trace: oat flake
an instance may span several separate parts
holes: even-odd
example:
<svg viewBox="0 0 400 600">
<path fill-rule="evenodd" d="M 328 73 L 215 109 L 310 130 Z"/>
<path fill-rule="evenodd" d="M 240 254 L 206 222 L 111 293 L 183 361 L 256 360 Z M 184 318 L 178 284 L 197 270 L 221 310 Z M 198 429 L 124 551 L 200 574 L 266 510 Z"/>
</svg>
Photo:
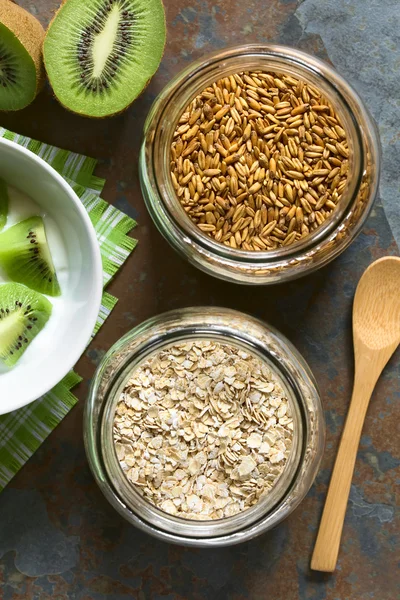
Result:
<svg viewBox="0 0 400 600">
<path fill-rule="evenodd" d="M 261 360 L 233 346 L 210 341 L 196 341 L 171 346 L 152 356 L 132 373 L 116 408 L 113 431 L 118 460 L 127 478 L 148 501 L 168 513 L 185 518 L 201 520 L 217 519 L 234 515 L 254 505 L 273 488 L 285 467 L 292 446 L 293 421 L 288 400 L 277 378 Z"/>
</svg>

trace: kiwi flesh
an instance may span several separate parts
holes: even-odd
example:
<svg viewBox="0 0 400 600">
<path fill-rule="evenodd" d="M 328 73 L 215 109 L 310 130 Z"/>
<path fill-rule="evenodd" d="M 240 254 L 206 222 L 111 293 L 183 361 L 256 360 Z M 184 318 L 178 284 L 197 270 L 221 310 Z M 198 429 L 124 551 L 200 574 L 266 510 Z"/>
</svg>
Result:
<svg viewBox="0 0 400 600">
<path fill-rule="evenodd" d="M 84 116 L 101 118 L 122 112 L 138 97 L 156 71 L 162 58 L 166 37 L 165 14 L 162 0 L 65 0 L 48 28 L 43 47 L 44 61 L 49 80 L 57 99 L 68 109 Z"/>
<path fill-rule="evenodd" d="M 7 221 L 8 209 L 9 202 L 7 185 L 5 181 L 0 177 L 0 231 L 3 229 Z"/>
<path fill-rule="evenodd" d="M 7 283 L 0 285 L 0 359 L 9 367 L 13 367 L 21 357 L 32 341 L 43 328 L 47 322 L 52 312 L 52 306 L 48 299 L 36 292 L 18 283 Z"/>
<path fill-rule="evenodd" d="M 0 234 L 0 265 L 11 280 L 17 282 L 22 283 L 36 291 L 51 296 L 58 296 L 61 292 L 48 244 L 43 219 L 39 217 L 31 217 L 11 227 Z"/>
<path fill-rule="evenodd" d="M 7 111 L 21 110 L 32 102 L 44 84 L 44 70 L 42 58 L 42 48 L 45 32 L 39 21 L 28 12 L 9 0 L 0 0 L 0 110 Z"/>
</svg>

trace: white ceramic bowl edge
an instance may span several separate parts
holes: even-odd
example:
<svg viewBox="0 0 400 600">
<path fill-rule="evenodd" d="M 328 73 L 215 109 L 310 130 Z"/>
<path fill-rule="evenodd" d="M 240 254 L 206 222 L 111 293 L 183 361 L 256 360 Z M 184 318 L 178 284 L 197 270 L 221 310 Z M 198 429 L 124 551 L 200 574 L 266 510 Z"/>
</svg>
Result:
<svg viewBox="0 0 400 600">
<path fill-rule="evenodd" d="M 42 216 L 52 220 L 63 244 L 67 260 L 67 267 L 61 275 L 62 297 L 54 301 L 53 313 L 46 327 L 35 339 L 15 367 L 10 370 L 0 369 L 0 414 L 4 414 L 28 404 L 50 391 L 74 366 L 87 346 L 99 313 L 103 284 L 103 275 L 100 251 L 94 228 L 86 210 L 78 197 L 62 176 L 37 155 L 13 142 L 0 138 L 0 176 L 8 183 L 30 196 L 40 207 Z"/>
</svg>

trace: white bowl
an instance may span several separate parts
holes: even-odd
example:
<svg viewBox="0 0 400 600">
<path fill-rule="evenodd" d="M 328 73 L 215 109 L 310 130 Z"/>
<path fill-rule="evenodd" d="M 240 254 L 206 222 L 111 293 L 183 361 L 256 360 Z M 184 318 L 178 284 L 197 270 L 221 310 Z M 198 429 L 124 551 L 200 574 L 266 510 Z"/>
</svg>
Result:
<svg viewBox="0 0 400 600">
<path fill-rule="evenodd" d="M 64 251 L 65 266 L 59 276 L 62 293 L 60 298 L 50 300 L 53 304 L 53 312 L 46 326 L 33 341 L 14 368 L 0 370 L 0 414 L 4 414 L 28 404 L 50 391 L 75 365 L 89 341 L 98 316 L 101 302 L 103 277 L 100 251 L 95 232 L 85 208 L 75 193 L 60 175 L 43 160 L 28 150 L 14 143 L 0 138 L 0 176 L 9 184 L 29 195 L 40 208 L 41 215 L 54 224 L 60 235 L 61 247 Z M 52 239 L 49 235 L 50 249 L 53 253 Z"/>
</svg>

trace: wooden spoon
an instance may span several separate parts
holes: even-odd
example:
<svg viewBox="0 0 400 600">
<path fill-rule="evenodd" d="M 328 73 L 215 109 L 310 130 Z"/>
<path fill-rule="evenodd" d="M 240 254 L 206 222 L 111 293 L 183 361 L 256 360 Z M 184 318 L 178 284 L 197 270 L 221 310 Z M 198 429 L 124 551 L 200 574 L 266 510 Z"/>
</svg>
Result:
<svg viewBox="0 0 400 600">
<path fill-rule="evenodd" d="M 385 366 L 400 342 L 400 257 L 384 257 L 371 264 L 360 279 L 356 292 L 353 308 L 353 332 L 355 363 L 355 375 L 353 393 L 330 484 L 310 567 L 318 571 L 333 572 L 336 566 L 342 530 L 360 437 L 369 402 L 376 383 Z"/>
</svg>

